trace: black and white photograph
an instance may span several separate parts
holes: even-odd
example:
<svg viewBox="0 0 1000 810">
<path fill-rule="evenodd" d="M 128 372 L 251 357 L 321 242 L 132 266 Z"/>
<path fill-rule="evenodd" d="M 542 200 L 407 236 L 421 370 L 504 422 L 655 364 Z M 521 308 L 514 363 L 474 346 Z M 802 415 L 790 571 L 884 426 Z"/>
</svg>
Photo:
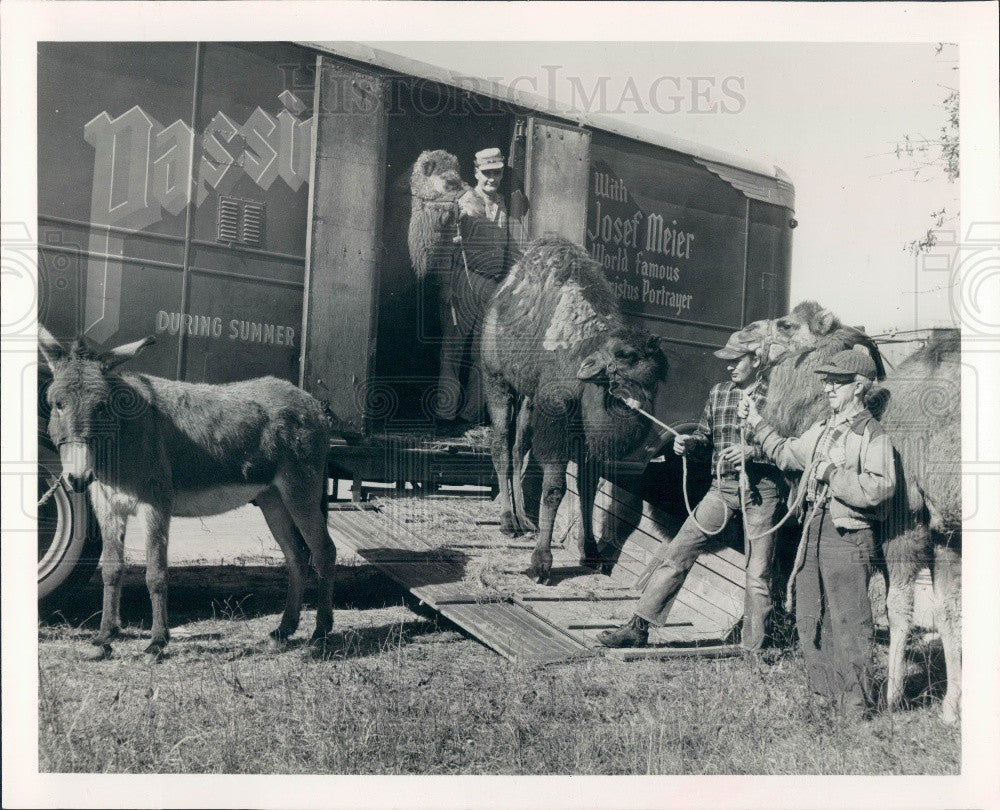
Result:
<svg viewBox="0 0 1000 810">
<path fill-rule="evenodd" d="M 3 6 L 3 806 L 18 807 L 492 808 L 497 807 L 1000 807 L 993 752 L 1000 743 L 997 616 L 1000 353 L 1000 164 L 996 3 L 169 3 L 14 2 Z"/>
</svg>

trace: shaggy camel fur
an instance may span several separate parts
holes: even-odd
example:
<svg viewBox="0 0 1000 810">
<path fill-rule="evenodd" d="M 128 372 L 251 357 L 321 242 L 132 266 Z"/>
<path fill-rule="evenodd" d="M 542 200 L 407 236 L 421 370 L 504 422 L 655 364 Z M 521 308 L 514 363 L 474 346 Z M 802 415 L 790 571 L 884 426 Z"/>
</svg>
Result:
<svg viewBox="0 0 1000 810">
<path fill-rule="evenodd" d="M 411 261 L 417 278 L 423 280 L 430 272 L 449 271 L 454 249 L 451 239 L 455 232 L 455 203 L 470 187 L 460 178 L 458 158 L 444 150 L 426 150 L 420 154 L 412 169 L 410 180 L 411 210 L 408 234 L 408 243 Z"/>
<path fill-rule="evenodd" d="M 886 699 L 891 708 L 902 701 L 904 682 L 904 649 L 912 622 L 913 592 L 916 573 L 926 564 L 933 572 L 936 623 L 942 639 L 949 680 L 942 708 L 944 720 L 954 722 L 959 714 L 961 665 L 960 568 L 961 526 L 960 457 L 960 348 L 957 339 L 938 339 L 905 360 L 873 394 L 870 406 L 890 437 L 897 455 L 899 489 L 889 518 L 883 526 L 883 549 L 888 572 L 887 608 L 890 626 L 889 674 Z M 753 322 L 740 333 L 745 338 L 762 342 L 771 367 L 766 419 L 784 435 L 797 435 L 827 410 L 818 377 L 812 370 L 842 348 L 861 343 L 871 350 L 872 342 L 855 330 L 842 326 L 837 318 L 814 302 L 804 302 L 782 319 Z"/>
<path fill-rule="evenodd" d="M 518 504 L 520 460 L 527 443 L 543 470 L 538 538 L 532 557 L 532 571 L 541 583 L 550 580 L 552 563 L 551 542 L 553 522 L 565 492 L 566 466 L 571 457 L 577 460 L 581 516 L 579 543 L 582 564 L 594 567 L 602 563 L 592 529 L 593 504 L 602 467 L 628 455 L 640 445 L 650 429 L 649 423 L 611 394 L 612 389 L 631 398 L 646 410 L 651 410 L 658 382 L 666 377 L 666 361 L 656 336 L 626 328 L 613 292 L 600 266 L 580 247 L 560 237 L 545 237 L 533 241 L 496 293 L 486 317 L 482 345 L 488 405 L 493 430 L 492 451 L 500 489 L 502 532 L 515 533 L 523 527 L 523 497 Z"/>
<path fill-rule="evenodd" d="M 886 523 L 884 553 L 889 573 L 887 604 L 890 628 L 888 704 L 895 707 L 903 700 L 905 645 L 912 621 L 914 580 L 921 567 L 928 565 L 932 571 L 935 600 L 935 622 L 941 636 L 947 670 L 947 688 L 941 708 L 945 722 L 956 722 L 960 712 L 961 678 L 961 545 L 962 523 L 961 479 L 961 383 L 960 344 L 957 338 L 938 338 L 905 360 L 888 378 L 880 395 L 884 409 L 881 421 L 899 456 L 901 487 L 892 516 Z"/>
<path fill-rule="evenodd" d="M 68 350 L 40 326 L 40 348 L 54 376 L 46 396 L 52 408 L 48 431 L 60 452 L 64 481 L 77 492 L 87 489 L 102 533 L 103 614 L 94 643 L 99 649 L 95 658 L 111 655 L 110 641 L 119 634 L 125 527 L 129 517 L 138 516 L 146 529 L 146 581 L 153 607 L 151 641 L 145 651 L 152 660 L 159 660 L 170 636 L 167 623 L 167 549 L 170 517 L 220 514 L 253 501 L 259 506 L 287 561 L 289 587 L 281 623 L 270 635 L 271 644 L 280 648 L 299 625 L 308 548 L 318 574 L 320 600 L 312 642 L 323 643 L 332 628 L 332 591 L 336 552 L 326 528 L 323 501 L 329 429 L 319 402 L 288 382 L 271 377 L 223 385 L 177 382 L 141 374 L 120 376 L 112 371 L 154 341 L 151 337 L 100 354 L 79 338 Z M 109 444 L 108 452 L 96 452 L 103 439 Z"/>
</svg>

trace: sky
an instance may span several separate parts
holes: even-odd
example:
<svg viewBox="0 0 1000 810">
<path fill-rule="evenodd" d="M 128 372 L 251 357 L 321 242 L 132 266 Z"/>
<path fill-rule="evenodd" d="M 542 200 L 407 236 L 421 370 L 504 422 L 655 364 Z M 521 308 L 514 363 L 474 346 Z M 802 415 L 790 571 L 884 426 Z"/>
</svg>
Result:
<svg viewBox="0 0 1000 810">
<path fill-rule="evenodd" d="M 894 148 L 905 136 L 937 138 L 946 118 L 942 102 L 950 87 L 958 87 L 957 48 L 949 46 L 937 55 L 936 44 L 766 43 L 610 43 L 390 42 L 371 45 L 471 76 L 486 76 L 579 108 L 584 107 L 649 128 L 781 167 L 795 184 L 797 228 L 794 233 L 790 301 L 814 298 L 853 324 L 865 326 L 870 334 L 950 324 L 949 290 L 939 274 L 924 270 L 925 258 L 912 256 L 903 246 L 932 228 L 932 210 L 958 211 L 959 183 L 949 183 L 939 169 L 926 169 L 914 178 L 913 162 L 896 158 Z M 605 76 L 605 105 L 595 92 Z M 716 113 L 702 112 L 715 102 Z M 708 94 L 693 99 L 694 89 Z"/>
</svg>

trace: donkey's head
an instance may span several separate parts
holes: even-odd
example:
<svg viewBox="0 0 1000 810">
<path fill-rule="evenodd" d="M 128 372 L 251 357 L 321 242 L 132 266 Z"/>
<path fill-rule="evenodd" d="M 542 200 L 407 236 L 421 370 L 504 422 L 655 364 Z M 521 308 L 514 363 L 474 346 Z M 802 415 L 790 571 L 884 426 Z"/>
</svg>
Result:
<svg viewBox="0 0 1000 810">
<path fill-rule="evenodd" d="M 630 453 L 644 438 L 650 427 L 648 420 L 628 405 L 637 406 L 648 412 L 652 410 L 658 385 L 666 378 L 667 362 L 658 337 L 639 330 L 619 329 L 609 333 L 600 346 L 583 360 L 576 376 L 584 382 L 581 398 L 581 411 L 589 448 L 595 456 L 609 460 Z"/>
<path fill-rule="evenodd" d="M 59 450 L 65 482 L 75 491 L 82 492 L 98 475 L 95 448 L 98 437 L 117 435 L 121 420 L 135 414 L 135 392 L 125 386 L 119 377 L 111 373 L 114 368 L 135 356 L 156 339 L 149 337 L 100 353 L 79 337 L 66 349 L 44 327 L 39 325 L 39 347 L 54 377 L 45 394 L 51 410 L 49 421 L 49 435 Z"/>
</svg>

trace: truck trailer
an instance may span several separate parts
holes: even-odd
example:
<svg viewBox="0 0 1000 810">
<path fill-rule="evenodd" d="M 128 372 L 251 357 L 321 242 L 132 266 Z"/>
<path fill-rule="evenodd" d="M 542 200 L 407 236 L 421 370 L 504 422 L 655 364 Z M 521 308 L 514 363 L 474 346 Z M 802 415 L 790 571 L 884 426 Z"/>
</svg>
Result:
<svg viewBox="0 0 1000 810">
<path fill-rule="evenodd" d="M 654 408 L 657 418 L 680 430 L 697 422 L 708 390 L 725 371 L 712 352 L 744 324 L 787 312 L 795 189 L 779 168 L 606 118 L 557 107 L 552 101 L 354 43 L 51 42 L 38 51 L 38 321 L 66 341 L 82 334 L 106 348 L 154 334 L 157 340 L 130 369 L 184 381 L 221 383 L 271 374 L 295 382 L 325 404 L 333 427 L 328 467 L 333 480 L 383 481 L 416 488 L 492 484 L 492 464 L 486 447 L 437 440 L 430 402 L 435 397 L 441 337 L 436 305 L 415 275 L 407 249 L 411 167 L 423 149 L 444 149 L 458 156 L 469 179 L 474 152 L 499 145 L 508 157 L 503 192 L 518 242 L 556 233 L 584 246 L 605 270 L 628 319 L 660 336 L 671 366 Z M 101 547 L 85 497 L 53 486 L 60 473 L 58 455 L 47 439 L 44 396 L 39 397 L 39 494 L 53 491 L 39 508 L 39 594 L 42 599 L 92 573 Z M 676 459 L 663 451 L 653 432 L 636 463 L 643 492 L 681 510 Z"/>
</svg>

